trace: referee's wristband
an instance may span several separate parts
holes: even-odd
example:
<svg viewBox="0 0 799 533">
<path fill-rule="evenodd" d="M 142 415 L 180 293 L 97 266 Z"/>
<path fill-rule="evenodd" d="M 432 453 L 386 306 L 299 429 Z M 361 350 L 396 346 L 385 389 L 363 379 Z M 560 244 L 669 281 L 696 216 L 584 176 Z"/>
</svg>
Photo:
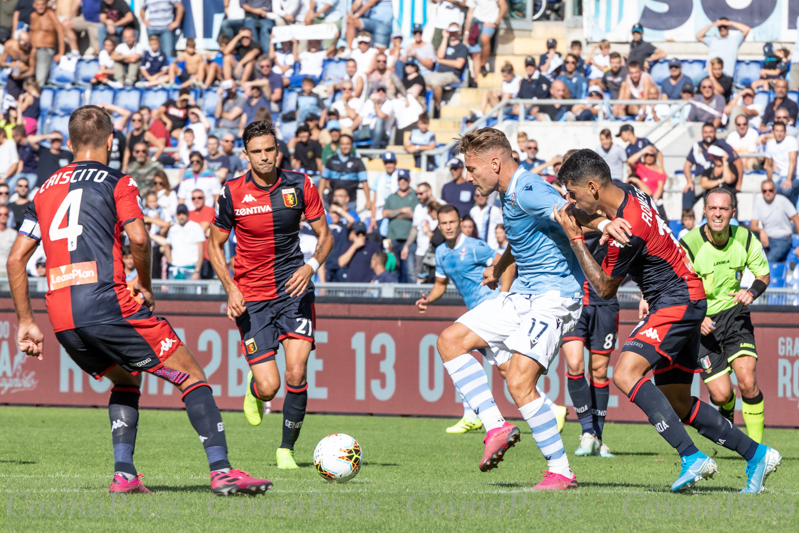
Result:
<svg viewBox="0 0 799 533">
<path fill-rule="evenodd" d="M 753 295 L 753 299 L 757 298 L 767 289 L 767 284 L 761 280 L 756 279 L 752 284 L 748 292 Z"/>
<path fill-rule="evenodd" d="M 314 258 L 312 257 L 306 264 L 310 266 L 315 274 L 318 270 L 320 266 L 319 262 Z"/>
</svg>

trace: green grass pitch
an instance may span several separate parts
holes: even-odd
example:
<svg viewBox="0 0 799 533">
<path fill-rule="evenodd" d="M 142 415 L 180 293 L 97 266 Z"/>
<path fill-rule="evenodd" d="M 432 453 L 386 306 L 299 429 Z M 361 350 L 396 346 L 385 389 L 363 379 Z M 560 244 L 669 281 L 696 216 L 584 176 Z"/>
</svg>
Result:
<svg viewBox="0 0 799 533">
<path fill-rule="evenodd" d="M 448 435 L 443 431 L 452 421 L 439 419 L 308 415 L 296 451 L 299 471 L 277 471 L 274 452 L 280 441 L 281 414 L 269 414 L 260 427 L 249 427 L 241 413 L 223 412 L 233 466 L 274 481 L 274 489 L 263 496 L 218 498 L 210 494 L 206 459 L 201 445 L 184 412 L 142 410 L 135 459 L 146 485 L 156 494 L 114 498 L 106 492 L 114 469 L 109 422 L 106 410 L 82 409 L 1 407 L 0 412 L 0 488 L 2 492 L 0 532 L 135 531 L 139 532 L 262 531 L 585 531 L 799 531 L 799 480 L 796 430 L 766 430 L 764 439 L 783 453 L 783 466 L 770 477 L 764 495 L 742 497 L 737 491 L 745 485 L 744 463 L 738 456 L 688 430 L 700 448 L 718 461 L 720 473 L 685 494 L 670 494 L 669 487 L 679 473 L 678 457 L 649 425 L 607 424 L 604 437 L 617 458 L 577 458 L 571 454 L 578 444 L 579 424 L 568 423 L 562 435 L 581 488 L 566 493 L 534 494 L 527 491 L 546 467 L 527 426 L 521 421 L 522 439 L 496 471 L 482 474 L 477 467 L 482 454 L 482 434 Z M 339 431 L 356 437 L 364 450 L 364 465 L 358 477 L 346 485 L 326 485 L 311 465 L 313 449 L 322 436 Z"/>
</svg>

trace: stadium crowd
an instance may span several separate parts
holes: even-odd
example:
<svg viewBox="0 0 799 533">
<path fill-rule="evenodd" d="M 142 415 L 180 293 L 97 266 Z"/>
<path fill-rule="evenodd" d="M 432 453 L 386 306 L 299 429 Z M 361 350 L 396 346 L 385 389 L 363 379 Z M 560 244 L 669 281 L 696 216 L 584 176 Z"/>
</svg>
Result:
<svg viewBox="0 0 799 533">
<path fill-rule="evenodd" d="M 438 192 L 426 182 L 412 187 L 409 170 L 398 166 L 398 155 L 407 152 L 421 168 L 422 152 L 441 147 L 431 126 L 443 103 L 459 87 L 472 87 L 490 72 L 497 28 L 507 11 L 505 0 L 438 0 L 432 33 L 416 23 L 406 39 L 393 19 L 391 0 L 243 0 L 244 19 L 225 19 L 218 34 L 218 51 L 201 51 L 190 37 L 181 51 L 175 50 L 185 12 L 179 0 L 146 0 L 137 14 L 122 0 L 72 1 L 70 17 L 60 22 L 47 0 L 8 0 L 0 11 L 1 64 L 5 86 L 0 134 L 0 256 L 7 255 L 23 211 L 41 183 L 73 158 L 65 142 L 68 113 L 84 103 L 102 105 L 113 117 L 116 130 L 110 165 L 129 173 L 139 185 L 154 248 L 153 277 L 160 279 L 208 279 L 214 276 L 204 246 L 222 183 L 249 168 L 240 151 L 243 128 L 252 121 L 267 120 L 279 124 L 279 167 L 308 173 L 322 192 L 335 238 L 335 249 L 319 274 L 319 281 L 415 283 L 434 280 L 434 248 L 443 241 L 435 213 L 446 202 L 458 207 L 465 232 L 501 252 L 507 244 L 497 197 L 481 197 L 464 177 L 463 161 L 454 154 L 428 158 L 427 171 L 447 166 L 452 179 Z M 708 61 L 680 60 L 646 42 L 641 24 L 632 26 L 629 53 L 624 57 L 603 40 L 584 53 L 581 41 L 573 41 L 564 57 L 550 38 L 541 57 L 525 57 L 523 74 L 515 72 L 511 63 L 496 66 L 503 79 L 499 91 L 483 90 L 481 106 L 461 122 L 463 132 L 504 99 L 587 99 L 588 103 L 509 106 L 503 112 L 510 120 L 522 113 L 535 121 L 624 121 L 615 140 L 609 129 L 601 130 L 595 149 L 608 163 L 615 179 L 628 181 L 651 195 L 667 220 L 662 201 L 667 177 L 662 154 L 645 138 L 635 137 L 636 122 L 655 122 L 674 115 L 678 101 L 690 101 L 682 110 L 684 120 L 703 123 L 702 136 L 684 160 L 683 214 L 675 230 L 691 228 L 694 206 L 705 191 L 719 186 L 740 193 L 745 171 L 765 172 L 750 227 L 761 237 L 771 263 L 797 259 L 791 235 L 796 230 L 799 181 L 795 179 L 798 142 L 796 91 L 799 87 L 799 64 L 791 68 L 789 50 L 766 42 L 763 62 L 738 61 L 738 50 L 750 29 L 747 25 L 719 18 L 695 36 L 708 47 Z M 519 163 L 555 185 L 562 156 L 538 153 L 538 143 L 520 132 L 517 142 Z M 275 27 L 319 25 L 320 40 L 274 38 Z M 358 148 L 380 149 L 391 146 L 381 157 L 385 170 L 368 180 L 366 159 L 358 156 Z M 303 251 L 314 252 L 313 231 L 302 232 Z M 662 100 L 656 105 L 613 104 L 618 100 Z M 35 276 L 44 258 L 35 255 L 28 269 Z M 181 178 L 173 190 L 167 175 L 177 168 Z M 358 189 L 364 190 L 365 210 L 356 211 Z M 235 255 L 234 238 L 228 252 Z"/>
</svg>

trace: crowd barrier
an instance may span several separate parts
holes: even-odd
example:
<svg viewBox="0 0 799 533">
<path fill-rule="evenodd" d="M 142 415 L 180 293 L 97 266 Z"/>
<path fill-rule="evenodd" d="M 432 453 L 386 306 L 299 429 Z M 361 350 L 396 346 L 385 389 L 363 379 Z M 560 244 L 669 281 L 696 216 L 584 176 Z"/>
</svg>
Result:
<svg viewBox="0 0 799 533">
<path fill-rule="evenodd" d="M 432 306 L 425 315 L 419 315 L 410 300 L 404 304 L 348 303 L 343 299 L 320 297 L 316 307 L 316 348 L 308 362 L 309 412 L 330 413 L 459 417 L 463 407 L 435 349 L 438 334 L 466 310 L 460 305 Z M 0 405 L 106 406 L 111 383 L 108 379 L 95 380 L 81 372 L 59 345 L 46 315 L 43 298 L 33 298 L 37 322 L 45 334 L 44 355 L 41 362 L 16 351 L 16 320 L 11 299 L 0 297 Z M 248 371 L 237 328 L 226 316 L 226 298 L 209 296 L 199 299 L 157 300 L 157 314 L 166 317 L 203 367 L 221 409 L 240 410 L 245 390 L 245 379 Z M 765 397 L 766 421 L 769 426 L 799 427 L 799 312 L 792 306 L 756 306 L 752 313 L 759 355 L 758 380 Z M 183 408 L 179 394 L 172 385 L 146 374 L 143 379 L 141 405 L 150 408 Z M 565 362 L 560 354 L 540 384 L 549 397 L 560 405 L 572 405 L 567 392 Z M 607 420 L 645 422 L 642 412 L 612 385 Z M 485 363 L 498 406 L 507 417 L 518 417 L 518 412 L 499 374 Z M 620 338 L 622 342 L 639 321 L 632 301 L 620 313 Z M 696 376 L 692 393 L 706 400 L 707 392 Z M 282 387 L 272 403 L 272 409 L 280 410 L 285 392 Z M 612 354 L 610 374 L 620 352 L 618 347 Z M 284 365 L 282 349 L 276 360 L 281 372 Z"/>
</svg>

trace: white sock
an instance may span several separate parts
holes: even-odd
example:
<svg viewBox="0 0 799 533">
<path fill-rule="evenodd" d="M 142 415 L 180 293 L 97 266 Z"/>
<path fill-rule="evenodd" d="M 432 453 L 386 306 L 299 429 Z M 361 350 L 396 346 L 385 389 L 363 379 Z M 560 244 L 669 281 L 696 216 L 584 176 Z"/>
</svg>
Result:
<svg viewBox="0 0 799 533">
<path fill-rule="evenodd" d="M 464 410 L 464 414 L 463 416 L 471 420 L 478 420 L 478 416 L 477 415 L 471 408 L 468 403 L 465 399 L 462 399 L 462 402 Z"/>
<path fill-rule="evenodd" d="M 465 354 L 443 364 L 459 392 L 477 415 L 485 427 L 487 431 L 501 427 L 506 423 L 496 405 L 488 383 L 487 376 L 482 366 L 469 354 Z"/>
<path fill-rule="evenodd" d="M 547 397 L 542 395 L 537 399 L 523 406 L 519 410 L 521 414 L 530 427 L 537 445 L 547 461 L 549 471 L 571 478 L 573 474 L 570 469 L 564 446 L 557 429 L 557 423 L 553 412 L 547 402 Z"/>
</svg>

